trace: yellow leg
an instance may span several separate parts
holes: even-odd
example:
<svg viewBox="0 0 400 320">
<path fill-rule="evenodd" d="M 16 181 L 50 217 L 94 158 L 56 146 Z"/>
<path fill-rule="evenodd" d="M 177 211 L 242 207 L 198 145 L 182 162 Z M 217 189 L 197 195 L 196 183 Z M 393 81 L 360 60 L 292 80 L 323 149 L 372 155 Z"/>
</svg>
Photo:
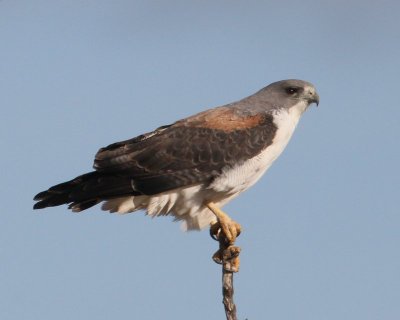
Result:
<svg viewBox="0 0 400 320">
<path fill-rule="evenodd" d="M 213 212 L 217 219 L 217 224 L 212 225 L 210 231 L 214 238 L 218 238 L 219 231 L 222 231 L 229 244 L 233 244 L 239 235 L 241 231 L 241 227 L 238 223 L 233 220 L 225 213 L 212 202 L 207 202 L 209 203 L 204 204 Z"/>
</svg>

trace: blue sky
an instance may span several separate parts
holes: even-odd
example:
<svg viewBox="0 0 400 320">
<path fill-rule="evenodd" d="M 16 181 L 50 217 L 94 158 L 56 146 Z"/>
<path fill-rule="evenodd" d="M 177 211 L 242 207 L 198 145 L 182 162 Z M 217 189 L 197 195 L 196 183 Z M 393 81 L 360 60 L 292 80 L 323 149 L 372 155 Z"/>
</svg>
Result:
<svg viewBox="0 0 400 320">
<path fill-rule="evenodd" d="M 400 4 L 395 1 L 274 1 L 40 1 L 0 1 L 0 64 L 1 146 L 0 319 L 223 319 L 220 288 L 220 268 L 210 260 L 218 245 L 209 238 L 207 231 L 183 234 L 171 218 L 150 219 L 142 213 L 120 216 L 106 214 L 97 207 L 81 214 L 72 214 L 64 206 L 34 213 L 32 197 L 39 191 L 90 170 L 95 152 L 101 147 L 142 133 L 205 109 L 237 100 L 276 80 L 298 78 L 315 83 L 321 98 L 320 108 L 309 108 L 284 153 L 258 184 L 224 208 L 245 228 L 237 243 L 242 247 L 240 272 L 235 278 L 235 298 L 240 319 L 353 319 L 399 319 L 400 279 L 399 144 Z"/>
</svg>

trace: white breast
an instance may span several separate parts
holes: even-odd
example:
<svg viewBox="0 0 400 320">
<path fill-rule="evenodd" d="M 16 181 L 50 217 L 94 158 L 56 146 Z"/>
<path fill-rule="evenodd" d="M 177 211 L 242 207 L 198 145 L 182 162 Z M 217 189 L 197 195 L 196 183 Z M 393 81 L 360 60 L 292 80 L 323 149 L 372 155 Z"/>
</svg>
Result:
<svg viewBox="0 0 400 320">
<path fill-rule="evenodd" d="M 219 178 L 214 181 L 210 187 L 214 190 L 220 192 L 225 192 L 229 194 L 237 194 L 247 189 L 259 180 L 261 177 L 283 151 L 290 139 L 302 114 L 308 106 L 301 101 L 298 105 L 293 107 L 289 110 L 277 110 L 274 114 L 274 122 L 278 129 L 271 145 L 269 146 L 258 155 L 233 168 L 227 169 Z"/>
</svg>

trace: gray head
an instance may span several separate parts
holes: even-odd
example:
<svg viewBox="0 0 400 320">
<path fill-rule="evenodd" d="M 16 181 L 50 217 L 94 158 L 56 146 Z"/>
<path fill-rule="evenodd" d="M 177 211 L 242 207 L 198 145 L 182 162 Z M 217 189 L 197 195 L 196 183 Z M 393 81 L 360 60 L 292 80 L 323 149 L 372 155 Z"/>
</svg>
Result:
<svg viewBox="0 0 400 320">
<path fill-rule="evenodd" d="M 289 79 L 275 82 L 262 89 L 255 94 L 261 98 L 266 97 L 268 101 L 273 103 L 275 107 L 289 108 L 294 105 L 300 101 L 305 101 L 309 105 L 313 103 L 319 104 L 319 96 L 315 88 L 311 83 L 301 80 Z"/>
<path fill-rule="evenodd" d="M 310 104 L 314 103 L 319 104 L 319 96 L 315 88 L 311 83 L 301 80 L 289 79 L 275 82 L 260 90 L 254 94 L 236 102 L 226 105 L 233 108 L 237 111 L 235 112 L 250 114 L 256 114 L 260 112 L 268 112 L 280 109 L 284 109 L 288 110 L 294 107 L 302 114 L 307 109 Z"/>
</svg>

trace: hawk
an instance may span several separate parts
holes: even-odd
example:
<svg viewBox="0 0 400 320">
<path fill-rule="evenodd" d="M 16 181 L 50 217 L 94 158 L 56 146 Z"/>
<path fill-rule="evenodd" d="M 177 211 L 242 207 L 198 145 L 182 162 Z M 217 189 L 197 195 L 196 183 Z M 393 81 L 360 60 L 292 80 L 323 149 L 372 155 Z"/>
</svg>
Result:
<svg viewBox="0 0 400 320">
<path fill-rule="evenodd" d="M 178 221 L 182 221 L 183 230 L 199 230 L 207 226 L 218 223 L 226 235 L 227 239 L 233 243 L 240 230 L 240 226 L 221 210 L 223 206 L 258 181 L 284 149 L 291 137 L 302 114 L 313 103 L 319 104 L 319 97 L 314 86 L 308 82 L 294 79 L 275 82 L 255 93 L 239 101 L 207 110 L 128 140 L 112 144 L 99 150 L 95 156 L 94 171 L 79 176 L 71 180 L 54 186 L 36 195 L 34 209 L 39 209 L 66 204 L 76 213 L 103 202 L 101 209 L 114 213 L 124 214 L 144 209 L 151 217 L 171 215 Z"/>
</svg>

